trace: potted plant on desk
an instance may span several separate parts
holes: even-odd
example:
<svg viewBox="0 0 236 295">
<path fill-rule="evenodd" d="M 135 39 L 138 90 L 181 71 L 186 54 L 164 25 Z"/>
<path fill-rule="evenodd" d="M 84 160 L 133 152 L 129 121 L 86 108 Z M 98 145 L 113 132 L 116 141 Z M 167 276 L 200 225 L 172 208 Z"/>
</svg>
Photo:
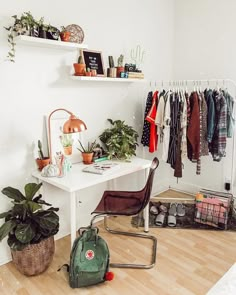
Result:
<svg viewBox="0 0 236 295">
<path fill-rule="evenodd" d="M 109 159 L 114 158 L 116 158 L 120 160 L 129 160 L 131 157 L 136 155 L 135 151 L 138 144 L 137 140 L 138 138 L 138 134 L 134 129 L 132 126 L 127 125 L 124 121 L 118 120 L 113 121 L 112 119 L 108 119 L 108 120 L 112 126 L 113 127 L 105 129 L 103 133 L 99 136 L 99 138 L 104 144 L 105 145 L 108 156 Z"/>
<path fill-rule="evenodd" d="M 74 140 L 72 137 L 72 134 L 64 134 L 60 136 L 60 140 L 64 150 L 64 154 L 67 155 L 71 155 L 72 153 L 72 147 Z"/>
<path fill-rule="evenodd" d="M 83 144 L 82 144 L 80 140 L 78 140 L 81 148 L 77 148 L 81 153 L 83 159 L 83 163 L 86 164 L 91 164 L 93 161 L 93 157 L 94 151 L 93 151 L 96 145 L 96 139 L 94 142 L 90 143 L 88 141 L 88 144 L 86 148 Z"/>
<path fill-rule="evenodd" d="M 5 221 L 0 228 L 0 241 L 9 236 L 7 241 L 11 251 L 13 261 L 17 269 L 22 273 L 29 276 L 41 273 L 47 269 L 52 260 L 55 249 L 54 242 L 54 235 L 59 231 L 59 218 L 57 214 L 58 208 L 51 207 L 47 209 L 43 209 L 43 206 L 52 206 L 43 200 L 41 194 L 35 195 L 43 184 L 29 183 L 25 185 L 25 196 L 18 189 L 11 187 L 7 187 L 3 188 L 2 193 L 12 200 L 12 206 L 9 211 L 0 214 L 0 218 L 5 218 Z"/>
<path fill-rule="evenodd" d="M 42 148 L 42 144 L 40 140 L 38 140 L 38 156 L 39 156 L 36 160 L 37 166 L 38 164 L 38 169 L 41 171 L 43 168 L 49 164 L 50 164 L 50 158 L 45 156 L 44 155 Z"/>
</svg>

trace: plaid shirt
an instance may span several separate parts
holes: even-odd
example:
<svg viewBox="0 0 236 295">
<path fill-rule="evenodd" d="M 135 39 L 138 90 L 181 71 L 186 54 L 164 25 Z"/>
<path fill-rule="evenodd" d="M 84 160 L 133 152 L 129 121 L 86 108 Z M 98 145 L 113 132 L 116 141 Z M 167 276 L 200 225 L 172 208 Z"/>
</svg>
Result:
<svg viewBox="0 0 236 295">
<path fill-rule="evenodd" d="M 210 146 L 210 151 L 212 155 L 214 161 L 220 161 L 222 157 L 226 155 L 225 149 L 226 150 L 227 127 L 227 105 L 226 100 L 222 92 L 215 92 L 213 96 L 214 96 L 216 111 L 216 122 L 215 131 L 213 137 L 212 142 Z"/>
</svg>

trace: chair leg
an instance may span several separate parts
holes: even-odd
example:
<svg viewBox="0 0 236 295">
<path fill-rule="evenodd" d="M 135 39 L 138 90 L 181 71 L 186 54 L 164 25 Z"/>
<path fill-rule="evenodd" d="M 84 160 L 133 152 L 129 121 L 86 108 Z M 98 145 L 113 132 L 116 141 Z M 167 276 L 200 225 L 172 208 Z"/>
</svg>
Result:
<svg viewBox="0 0 236 295">
<path fill-rule="evenodd" d="M 149 239 L 152 240 L 152 253 L 151 264 L 126 264 L 110 263 L 110 267 L 117 268 L 127 268 L 144 269 L 148 269 L 153 268 L 156 262 L 157 241 L 156 237 L 149 235 L 141 234 L 130 232 L 117 231 L 109 228 L 107 224 L 107 217 L 104 217 L 104 226 L 105 228 L 109 233 L 121 235 L 130 236 L 141 238 Z"/>
</svg>

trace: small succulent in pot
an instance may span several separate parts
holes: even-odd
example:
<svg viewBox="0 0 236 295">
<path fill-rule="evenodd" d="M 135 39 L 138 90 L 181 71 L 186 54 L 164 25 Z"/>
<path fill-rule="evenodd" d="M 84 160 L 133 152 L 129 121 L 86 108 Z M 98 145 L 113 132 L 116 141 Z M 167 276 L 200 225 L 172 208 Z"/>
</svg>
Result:
<svg viewBox="0 0 236 295">
<path fill-rule="evenodd" d="M 46 166 L 49 164 L 50 164 L 50 159 L 49 157 L 44 155 L 41 141 L 39 139 L 38 142 L 38 158 L 36 160 L 38 167 L 40 171 Z"/>
</svg>

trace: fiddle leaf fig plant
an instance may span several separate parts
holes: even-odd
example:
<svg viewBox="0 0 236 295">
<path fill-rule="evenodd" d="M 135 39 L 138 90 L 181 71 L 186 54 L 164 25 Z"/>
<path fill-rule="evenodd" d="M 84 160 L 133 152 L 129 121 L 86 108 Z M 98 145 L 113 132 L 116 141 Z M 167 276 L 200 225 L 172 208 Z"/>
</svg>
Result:
<svg viewBox="0 0 236 295">
<path fill-rule="evenodd" d="M 118 120 L 113 121 L 112 119 L 108 119 L 108 120 L 112 126 L 109 128 L 105 129 L 103 133 L 99 136 L 99 138 L 103 144 L 104 144 L 107 151 L 108 157 L 109 159 L 113 158 L 117 158 L 121 160 L 129 160 L 131 157 L 136 155 L 135 151 L 138 144 L 137 140 L 138 138 L 138 134 L 134 129 L 132 126 L 127 125 L 124 121 Z"/>
<path fill-rule="evenodd" d="M 59 229 L 59 218 L 56 212 L 60 209 L 51 207 L 47 209 L 43 209 L 43 206 L 50 206 L 52 205 L 42 200 L 42 194 L 35 195 L 43 184 L 29 183 L 25 185 L 25 196 L 18 189 L 11 187 L 5 187 L 2 191 L 2 193 L 12 200 L 12 208 L 8 211 L 0 214 L 0 218 L 4 218 L 5 221 L 0 228 L 0 241 L 1 241 L 8 236 L 8 245 L 13 250 L 21 250 L 29 244 L 35 244 L 57 233 Z"/>
</svg>

